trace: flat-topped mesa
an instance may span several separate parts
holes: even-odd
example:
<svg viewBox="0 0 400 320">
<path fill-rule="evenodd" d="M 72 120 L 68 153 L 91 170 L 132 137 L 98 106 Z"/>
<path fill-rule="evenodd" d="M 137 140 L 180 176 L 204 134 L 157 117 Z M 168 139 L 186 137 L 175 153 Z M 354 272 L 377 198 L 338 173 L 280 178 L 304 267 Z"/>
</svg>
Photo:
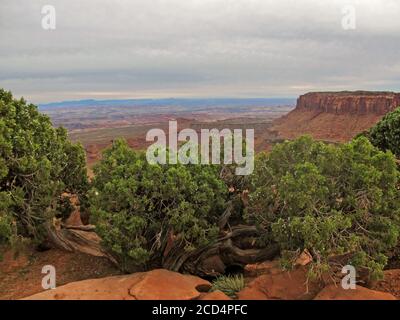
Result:
<svg viewBox="0 0 400 320">
<path fill-rule="evenodd" d="M 350 91 L 344 91 L 340 92 L 318 92 L 308 93 L 299 97 L 296 108 L 285 116 L 275 121 L 271 130 L 275 131 L 280 139 L 293 139 L 305 134 L 311 134 L 315 139 L 336 142 L 343 142 L 348 141 L 358 134 L 369 129 L 377 123 L 384 115 L 400 106 L 400 93 L 388 92 Z"/>
<path fill-rule="evenodd" d="M 298 97 L 296 110 L 309 111 L 316 111 L 335 114 L 354 114 L 363 115 L 368 114 L 383 115 L 391 111 L 400 106 L 400 93 L 386 92 L 352 91 L 354 92 L 345 91 L 341 92 L 312 92 Z"/>
</svg>

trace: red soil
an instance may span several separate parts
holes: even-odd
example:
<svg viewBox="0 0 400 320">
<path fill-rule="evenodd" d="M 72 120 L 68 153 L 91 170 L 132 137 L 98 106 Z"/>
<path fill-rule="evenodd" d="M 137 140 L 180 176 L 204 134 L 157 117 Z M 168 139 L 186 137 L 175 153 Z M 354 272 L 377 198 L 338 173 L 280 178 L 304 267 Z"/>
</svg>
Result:
<svg viewBox="0 0 400 320">
<path fill-rule="evenodd" d="M 15 258 L 11 251 L 6 252 L 0 262 L 0 300 L 18 299 L 44 291 L 41 285 L 42 279 L 45 275 L 41 273 L 43 266 L 48 265 L 54 266 L 56 270 L 56 285 L 59 286 L 68 283 L 85 279 L 100 278 L 120 274 L 120 271 L 105 258 L 91 256 L 81 253 L 71 253 L 56 249 L 53 249 L 43 252 L 30 251 L 26 253 L 22 253 Z"/>
</svg>

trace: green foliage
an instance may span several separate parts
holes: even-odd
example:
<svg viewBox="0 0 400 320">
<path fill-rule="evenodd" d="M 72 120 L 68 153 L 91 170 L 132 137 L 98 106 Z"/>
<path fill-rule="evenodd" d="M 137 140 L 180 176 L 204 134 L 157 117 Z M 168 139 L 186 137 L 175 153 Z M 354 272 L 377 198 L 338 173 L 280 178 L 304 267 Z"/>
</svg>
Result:
<svg viewBox="0 0 400 320">
<path fill-rule="evenodd" d="M 352 262 L 355 266 L 368 268 L 373 276 L 379 275 L 386 263 L 387 252 L 397 244 L 399 233 L 399 217 L 400 211 L 399 192 L 396 187 L 398 182 L 398 174 L 394 157 L 389 151 L 385 153 L 376 149 L 366 138 L 361 137 L 349 143 L 338 146 L 315 142 L 309 137 L 302 137 L 297 140 L 276 145 L 269 155 L 261 154 L 256 160 L 255 172 L 252 177 L 250 195 L 250 203 L 246 214 L 248 220 L 256 224 L 265 231 L 262 242 L 269 243 L 277 242 L 283 251 L 301 251 L 307 248 L 313 255 L 318 265 L 325 266 L 330 256 L 347 253 L 354 253 Z"/>
<path fill-rule="evenodd" d="M 63 192 L 75 192 L 83 195 L 87 186 L 84 149 L 79 145 L 75 145 L 68 141 L 66 130 L 62 128 L 54 129 L 48 117 L 38 112 L 37 107 L 32 104 L 27 104 L 24 99 L 17 100 L 13 98 L 11 93 L 0 89 L 0 242 L 10 243 L 14 239 L 33 238 L 38 241 L 42 240 L 44 224 L 55 215 L 55 210 Z"/>
<path fill-rule="evenodd" d="M 394 111 L 385 115 L 383 119 L 379 122 L 371 129 L 367 135 L 373 145 L 384 151 L 389 150 L 398 157 L 400 157 L 400 107 Z"/>
<path fill-rule="evenodd" d="M 91 211 L 92 218 L 97 227 L 97 232 L 102 238 L 104 247 L 113 253 L 124 270 L 129 271 L 139 266 L 143 267 L 151 263 L 159 265 L 169 242 L 173 241 L 174 250 L 183 251 L 191 251 L 203 246 L 214 240 L 218 234 L 217 221 L 224 208 L 228 191 L 226 185 L 218 178 L 219 170 L 218 166 L 186 165 L 153 165 L 148 163 L 145 153 L 131 150 L 124 140 L 116 140 L 110 148 L 104 152 L 102 159 L 94 168 L 95 176 L 90 193 Z"/>
<path fill-rule="evenodd" d="M 243 275 L 236 275 L 232 276 L 222 276 L 213 281 L 211 291 L 217 291 L 217 290 L 221 291 L 231 298 L 236 298 L 237 293 L 244 289 L 245 285 L 245 283 Z"/>
</svg>

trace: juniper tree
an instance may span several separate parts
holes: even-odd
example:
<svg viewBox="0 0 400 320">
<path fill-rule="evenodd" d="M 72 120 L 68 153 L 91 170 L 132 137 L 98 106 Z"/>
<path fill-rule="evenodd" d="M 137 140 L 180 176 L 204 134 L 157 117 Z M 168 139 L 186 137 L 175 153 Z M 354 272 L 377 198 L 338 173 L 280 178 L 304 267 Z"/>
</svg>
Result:
<svg viewBox="0 0 400 320">
<path fill-rule="evenodd" d="M 85 163 L 85 155 L 82 146 L 69 142 L 65 128 L 54 128 L 49 118 L 39 112 L 37 106 L 28 103 L 23 99 L 15 100 L 10 92 L 0 89 L 0 242 L 9 243 L 19 239 L 32 239 L 39 243 L 46 236 L 45 225 L 58 214 L 62 200 L 62 194 L 66 192 L 75 193 L 79 196 L 84 196 L 88 185 Z"/>
<path fill-rule="evenodd" d="M 302 137 L 297 140 L 276 145 L 270 154 L 262 154 L 258 156 L 250 189 L 250 202 L 247 212 L 248 222 L 257 224 L 264 231 L 264 235 L 260 241 L 279 244 L 282 252 L 300 252 L 306 248 L 313 254 L 315 263 L 323 270 L 329 266 L 329 258 L 335 255 L 348 254 L 351 259 L 346 262 L 368 269 L 372 276 L 380 276 L 391 249 L 397 245 L 399 234 L 400 202 L 397 187 L 399 175 L 393 155 L 389 152 L 383 152 L 375 148 L 364 136 L 344 145 L 336 146 L 314 141 L 309 137 Z"/>
</svg>

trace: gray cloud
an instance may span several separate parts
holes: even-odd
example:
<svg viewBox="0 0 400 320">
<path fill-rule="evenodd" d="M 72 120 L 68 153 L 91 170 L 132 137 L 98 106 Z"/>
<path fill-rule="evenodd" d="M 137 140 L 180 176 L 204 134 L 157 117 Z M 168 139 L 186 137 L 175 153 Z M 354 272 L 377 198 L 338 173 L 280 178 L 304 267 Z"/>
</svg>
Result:
<svg viewBox="0 0 400 320">
<path fill-rule="evenodd" d="M 257 96 L 261 97 L 292 96 L 311 90 L 370 89 L 399 91 L 400 52 L 399 29 L 400 2 L 396 0 L 132 0 L 103 0 L 0 0 L 0 85 L 35 102 L 45 102 L 64 99 L 103 98 L 205 96 Z M 57 13 L 57 30 L 45 32 L 41 27 L 41 7 L 46 4 L 54 5 Z M 346 31 L 341 28 L 342 8 L 346 5 L 354 5 L 357 13 L 357 30 Z"/>
</svg>

